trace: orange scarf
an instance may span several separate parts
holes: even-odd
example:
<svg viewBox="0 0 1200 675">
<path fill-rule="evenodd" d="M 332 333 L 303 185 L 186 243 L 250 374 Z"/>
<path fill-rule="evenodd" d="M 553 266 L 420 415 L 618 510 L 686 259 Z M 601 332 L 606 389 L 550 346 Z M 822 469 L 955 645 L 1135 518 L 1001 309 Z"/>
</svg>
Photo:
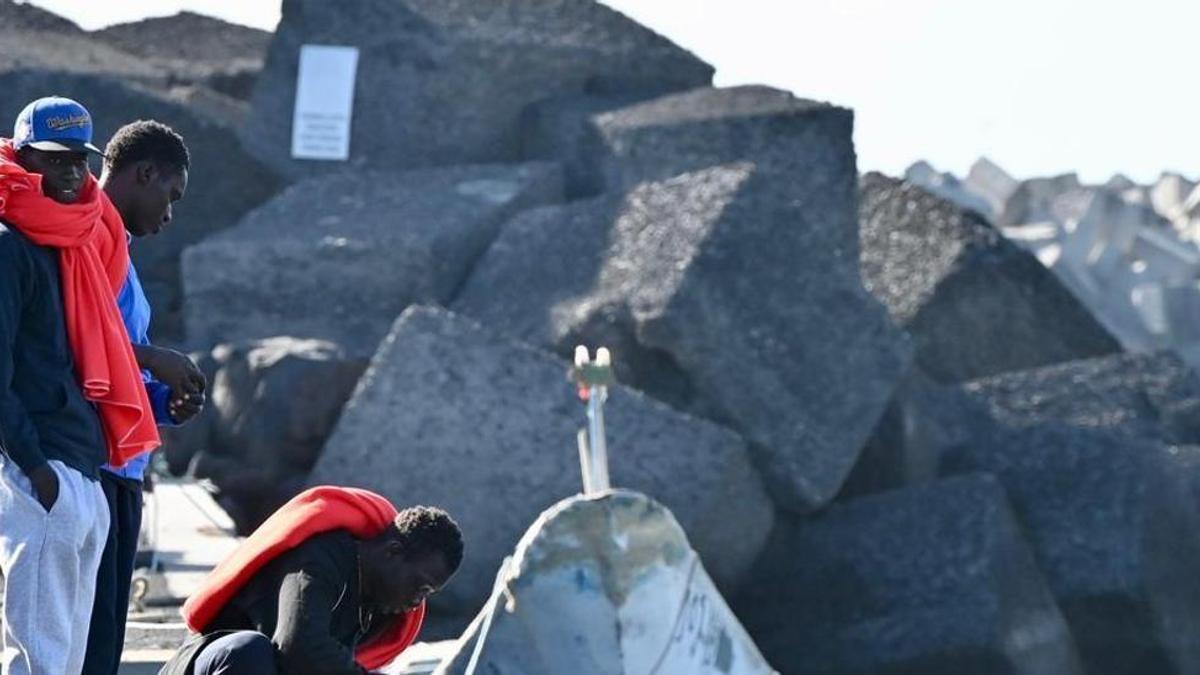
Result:
<svg viewBox="0 0 1200 675">
<path fill-rule="evenodd" d="M 294 548 L 315 535 L 337 529 L 346 529 L 356 538 L 369 538 L 379 534 L 394 521 L 397 511 L 385 497 L 363 489 L 321 486 L 306 490 L 292 499 L 273 514 L 207 576 L 200 589 L 186 601 L 181 611 L 188 628 L 200 634 L 223 608 L 263 566 L 281 554 Z M 357 662 L 369 671 L 381 668 L 392 660 L 414 641 L 422 625 L 426 609 L 424 601 L 417 608 L 405 613 L 375 639 L 357 649 L 355 656 Z"/>
<path fill-rule="evenodd" d="M 160 438 L 132 347 L 115 299 L 128 274 L 129 256 L 123 221 L 114 206 L 89 172 L 77 203 L 65 206 L 43 195 L 41 175 L 25 171 L 18 163 L 10 140 L 0 138 L 0 216 L 36 244 L 58 249 L 66 330 L 83 396 L 95 405 L 104 431 L 110 464 L 119 467 L 132 458 L 160 446 Z"/>
</svg>

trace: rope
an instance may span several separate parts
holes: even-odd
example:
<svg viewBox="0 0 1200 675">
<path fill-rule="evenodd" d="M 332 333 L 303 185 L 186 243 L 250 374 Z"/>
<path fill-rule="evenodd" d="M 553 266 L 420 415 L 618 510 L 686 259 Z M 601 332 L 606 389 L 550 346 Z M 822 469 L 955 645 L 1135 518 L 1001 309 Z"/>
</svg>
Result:
<svg viewBox="0 0 1200 675">
<path fill-rule="evenodd" d="M 671 629 L 667 636 L 673 636 L 674 636 L 685 613 L 691 597 L 691 588 L 696 569 L 699 567 L 699 558 L 695 553 L 691 553 L 691 565 L 689 570 L 684 594 Z M 668 637 L 660 655 L 647 675 L 656 675 L 659 671 L 669 652 L 672 642 L 671 638 Z"/>
<path fill-rule="evenodd" d="M 487 605 L 487 612 L 474 646 L 472 654 L 465 671 L 464 675 L 474 675 L 478 666 L 484 644 L 489 633 L 501 591 L 507 593 L 504 582 L 507 570 L 512 560 L 511 556 L 505 558 L 498 573 L 490 596 Z M 515 611 L 515 599 L 509 594 L 506 606 L 507 612 Z"/>
</svg>

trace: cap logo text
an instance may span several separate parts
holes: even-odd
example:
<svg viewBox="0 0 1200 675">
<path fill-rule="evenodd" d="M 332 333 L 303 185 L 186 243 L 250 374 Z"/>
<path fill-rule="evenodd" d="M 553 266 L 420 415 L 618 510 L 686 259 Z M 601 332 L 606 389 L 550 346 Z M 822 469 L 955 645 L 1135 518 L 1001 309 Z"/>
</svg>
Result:
<svg viewBox="0 0 1200 675">
<path fill-rule="evenodd" d="M 86 127 L 90 121 L 88 115 L 81 113 L 74 115 L 65 117 L 61 116 L 50 117 L 46 121 L 47 126 L 54 131 L 60 131 L 66 129 L 80 127 Z"/>
</svg>

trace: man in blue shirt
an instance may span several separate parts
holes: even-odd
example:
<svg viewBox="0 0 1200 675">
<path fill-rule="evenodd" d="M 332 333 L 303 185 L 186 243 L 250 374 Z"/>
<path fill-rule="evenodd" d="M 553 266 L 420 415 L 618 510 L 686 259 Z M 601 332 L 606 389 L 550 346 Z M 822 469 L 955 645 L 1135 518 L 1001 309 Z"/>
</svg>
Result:
<svg viewBox="0 0 1200 675">
<path fill-rule="evenodd" d="M 158 234 L 172 219 L 172 204 L 183 197 L 187 186 L 190 157 L 182 138 L 166 125 L 151 121 L 138 121 L 119 128 L 106 147 L 100 184 L 122 217 L 131 241 L 136 237 Z M 129 593 L 141 521 L 143 480 L 151 457 L 147 452 L 118 469 L 107 465 L 100 472 L 102 486 L 111 515 L 111 526 L 99 570 L 83 673 L 90 675 L 116 675 L 123 646 Z M 148 336 L 151 310 L 132 262 L 117 301 L 140 366 L 157 423 L 171 427 L 188 421 L 199 412 L 204 402 L 205 379 L 191 359 L 181 353 L 152 345 Z"/>
</svg>

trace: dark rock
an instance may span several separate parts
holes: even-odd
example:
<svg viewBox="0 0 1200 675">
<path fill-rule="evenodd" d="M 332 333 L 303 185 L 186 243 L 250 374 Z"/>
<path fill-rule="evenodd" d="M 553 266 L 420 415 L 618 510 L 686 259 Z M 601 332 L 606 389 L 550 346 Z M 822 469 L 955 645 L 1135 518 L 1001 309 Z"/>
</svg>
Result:
<svg viewBox="0 0 1200 675">
<path fill-rule="evenodd" d="M 1187 482 L 1194 502 L 1200 504 L 1200 445 L 1178 445 L 1169 447 L 1168 451 L 1174 455 L 1179 463 L 1181 470 L 1188 478 Z"/>
<path fill-rule="evenodd" d="M 476 318 L 490 327 L 535 345 L 555 347 L 563 356 L 569 356 L 577 342 L 572 342 L 566 310 L 571 302 L 587 295 L 595 285 L 611 241 L 611 228 L 628 206 L 623 196 L 603 196 L 595 199 L 534 208 L 521 212 L 503 225 L 495 241 L 476 265 L 454 301 L 453 310 Z M 644 364 L 632 364 L 635 353 L 620 349 L 620 358 L 615 365 L 622 381 L 642 387 L 636 373 L 645 373 Z M 667 397 L 673 401 L 680 397 Z"/>
<path fill-rule="evenodd" d="M 857 258 L 856 168 L 852 137 L 853 111 L 795 97 L 788 92 L 761 86 L 744 86 L 724 89 L 704 88 L 665 96 L 592 117 L 599 146 L 590 151 L 607 190 L 621 191 L 643 181 L 658 180 L 720 164 L 741 161 L 754 162 L 763 176 L 772 179 L 800 202 L 808 219 L 795 227 L 812 228 L 825 254 Z"/>
<path fill-rule="evenodd" d="M 84 32 L 72 21 L 30 3 L 11 0 L 0 0 L 0 29 L 5 31 L 20 32 L 40 31 L 72 35 L 78 35 Z"/>
<path fill-rule="evenodd" d="M 13 5 L 7 0 L 0 1 L 0 73 L 40 70 L 79 74 L 106 75 L 122 79 L 125 84 L 136 83 L 151 86 L 165 85 L 166 74 L 148 63 L 84 32 L 71 22 L 44 11 L 24 5 Z M 69 95 L 66 91 L 57 88 L 44 90 L 39 96 L 51 95 L 46 91 Z M 6 91 L 2 96 L 7 109 L 9 95 Z M 4 129 L 12 123 L 5 118 Z"/>
<path fill-rule="evenodd" d="M 187 426 L 165 432 L 169 461 L 175 471 L 187 461 L 196 477 L 211 479 L 219 491 L 217 500 L 236 523 L 239 534 L 248 534 L 275 510 L 303 488 L 308 475 L 365 366 L 365 360 L 349 358 L 334 345 L 318 341 L 278 338 L 216 347 L 208 358 L 199 359 L 201 367 L 212 370 L 209 404 L 200 419 Z"/>
<path fill-rule="evenodd" d="M 568 198 L 575 199 L 595 195 L 605 190 L 605 185 L 593 155 L 599 142 L 591 119 L 595 114 L 621 108 L 654 95 L 647 93 L 626 93 L 618 96 L 605 96 L 584 94 L 554 98 L 532 104 L 524 112 L 521 119 L 521 146 L 523 156 L 531 159 L 556 160 L 563 165 L 565 187 Z"/>
<path fill-rule="evenodd" d="M 110 43 L 128 53 L 148 59 L 178 59 L 196 62 L 214 62 L 240 59 L 261 61 L 271 40 L 271 32 L 188 11 L 183 11 L 173 15 L 153 17 L 125 23 L 115 24 L 93 32 L 92 36 Z"/>
<path fill-rule="evenodd" d="M 735 426 L 754 444 L 758 461 L 780 506 L 801 511 L 823 505 L 837 492 L 907 368 L 908 344 L 862 287 L 856 266 L 830 253 L 826 228 L 853 212 L 853 201 L 842 203 L 792 190 L 781 196 L 772 177 L 763 178 L 751 164 L 735 164 L 642 185 L 621 199 L 610 197 L 524 214 L 510 223 L 477 267 L 453 307 L 503 332 L 566 354 L 577 344 L 607 345 L 614 351 L 619 379 L 675 406 Z"/>
<path fill-rule="evenodd" d="M 783 673 L 878 674 L 1066 674 L 1082 672 L 1069 631 L 1040 574 L 1000 484 L 990 475 L 975 475 L 864 498 L 836 505 L 812 521 L 779 524 L 753 575 L 755 581 L 733 606 L 770 662 Z"/>
<path fill-rule="evenodd" d="M 1046 579 L 1072 630 L 1088 672 L 1098 675 L 1140 673 L 1196 673 L 1200 667 L 1200 644 L 1194 639 L 1200 629 L 1200 583 L 1194 573 L 1200 563 L 1200 524 L 1187 463 L 1159 442 L 1136 439 L 1100 430 L 1048 425 L 986 434 L 943 456 L 944 473 L 987 471 L 995 473 L 1005 487 Z"/>
<path fill-rule="evenodd" d="M 248 107 L 247 100 L 261 66 L 269 33 L 186 12 L 173 16 L 113 26 L 100 31 L 86 32 L 70 21 L 30 5 L 0 0 L 0 42 L 6 47 L 0 51 L 0 72 L 31 70 L 106 76 L 121 80 L 123 84 L 144 87 L 158 96 L 179 104 L 202 117 L 209 116 L 232 127 L 240 125 L 244 112 L 231 113 L 231 109 Z"/>
<path fill-rule="evenodd" d="M 520 208 L 561 200 L 561 175 L 555 165 L 545 163 L 494 165 L 396 173 L 354 172 L 318 177 L 299 183 L 248 216 L 235 228 L 188 249 L 184 256 L 188 342 L 196 346 L 281 335 L 332 340 L 352 354 L 369 358 L 402 310 L 413 302 L 447 303 L 479 257 L 493 240 L 501 223 Z"/>
<path fill-rule="evenodd" d="M 1017 247 L 977 214 L 965 210 L 908 183 L 871 172 L 861 183 L 861 256 L 864 284 L 888 309 L 893 320 L 913 336 L 916 362 L 924 372 L 941 382 L 961 382 L 1000 373 L 1119 352 L 1121 346 L 1059 280 L 1030 253 Z"/>
<path fill-rule="evenodd" d="M 262 64 L 269 33 L 186 12 L 176 15 L 114 26 L 98 31 L 86 32 L 68 20 L 30 5 L 0 0 L 0 72 L 34 70 L 108 76 L 121 80 L 125 85 L 136 84 L 150 89 L 160 96 L 166 96 L 175 88 L 199 89 L 238 100 L 248 99 Z"/>
<path fill-rule="evenodd" d="M 262 65 L 271 36 L 268 32 L 190 12 L 181 12 L 171 16 L 150 18 L 134 22 L 114 25 L 92 33 L 92 37 L 134 56 L 166 73 L 173 84 L 204 84 L 221 93 L 240 99 L 248 99 L 252 93 L 254 82 Z"/>
<path fill-rule="evenodd" d="M 190 109 L 235 132 L 245 121 L 249 114 L 249 105 L 245 102 L 218 92 L 205 86 L 189 85 L 180 85 L 166 90 L 162 95 L 169 100 Z"/>
<path fill-rule="evenodd" d="M 254 110 L 243 138 L 257 156 L 294 179 L 314 171 L 337 170 L 342 163 L 294 160 L 289 156 L 299 49 L 302 44 L 356 45 L 360 50 L 350 151 L 352 164 L 383 168 L 411 168 L 468 163 L 517 161 L 520 157 L 520 114 L 529 104 L 544 98 L 588 91 L 656 88 L 675 91 L 710 83 L 712 68 L 681 48 L 608 7 L 591 0 L 550 0 L 534 3 L 512 0 L 482 3 L 464 0 L 369 0 L 341 5 L 317 0 L 285 0 L 281 20 L 254 95 Z"/>
<path fill-rule="evenodd" d="M 1062 423 L 1078 427 L 1108 430 L 1137 438 L 1157 438 L 1171 444 L 1200 444 L 1200 377 L 1176 355 L 1165 352 L 1156 354 L 1130 354 L 1080 361 L 988 378 L 967 384 L 964 390 L 987 408 L 989 414 L 1006 426 L 1025 427 L 1048 423 Z"/>
<path fill-rule="evenodd" d="M 467 544 L 466 558 L 453 583 L 435 599 L 439 610 L 457 614 L 476 611 L 487 597 L 500 562 L 540 511 L 581 488 L 575 433 L 584 425 L 584 409 L 565 377 L 567 363 L 525 345 L 497 337 L 476 324 L 439 309 L 412 307 L 401 316 L 369 367 L 309 479 L 314 483 L 350 484 L 375 490 L 400 504 L 423 503 L 446 507 L 461 524 Z M 722 427 L 683 415 L 622 385 L 612 388 L 605 412 L 612 484 L 646 492 L 672 509 L 718 584 L 731 589 L 741 580 L 766 539 L 774 514 L 741 438 Z"/>
<path fill-rule="evenodd" d="M 885 491 L 934 480 L 938 475 L 941 456 L 944 451 L 967 442 L 976 434 L 982 433 L 998 424 L 988 413 L 984 405 L 965 392 L 961 385 L 938 385 L 915 368 L 898 387 L 887 409 L 866 445 L 839 495 L 839 500 Z"/>
<path fill-rule="evenodd" d="M 28 4 L 0 0 L 0 38 L 5 48 L 0 51 L 0 71 L 36 69 L 111 76 L 163 90 L 176 85 L 203 85 L 235 98 L 248 99 L 271 37 L 269 33 L 189 12 L 112 26 L 99 31 L 85 32 L 69 20 Z"/>
<path fill-rule="evenodd" d="M 899 389 L 842 490 L 841 498 L 876 492 L 928 480 L 935 475 L 943 451 L 1002 429 L 1024 428 L 1050 423 L 1103 430 L 1139 439 L 1158 439 L 1171 444 L 1200 444 L 1200 378 L 1177 356 L 1167 352 L 1156 354 L 1120 354 L 1004 374 L 960 385 L 939 385 L 915 370 Z"/>
<path fill-rule="evenodd" d="M 154 337 L 177 336 L 180 331 L 179 253 L 188 245 L 236 223 L 244 213 L 259 204 L 279 189 L 276 177 L 243 151 L 235 135 L 225 128 L 183 106 L 167 100 L 150 91 L 105 77 L 41 71 L 0 72 L 0 120 L 13 120 L 27 103 L 52 91 L 82 101 L 94 116 L 96 140 L 103 144 L 120 126 L 138 119 L 154 119 L 169 125 L 182 135 L 192 155 L 188 193 L 174 208 L 174 220 L 159 234 L 136 242 L 130 247 L 141 278 L 151 292 L 150 300 L 155 310 Z"/>
</svg>

